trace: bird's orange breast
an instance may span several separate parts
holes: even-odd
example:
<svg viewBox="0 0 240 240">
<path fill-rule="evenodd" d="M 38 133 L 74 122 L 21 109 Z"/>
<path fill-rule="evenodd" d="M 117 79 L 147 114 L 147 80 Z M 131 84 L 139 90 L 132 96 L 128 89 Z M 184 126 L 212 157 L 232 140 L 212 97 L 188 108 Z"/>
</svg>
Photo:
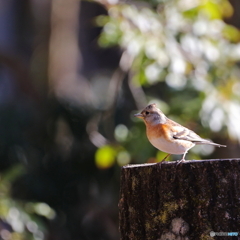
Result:
<svg viewBox="0 0 240 240">
<path fill-rule="evenodd" d="M 147 136 L 149 139 L 160 138 L 162 137 L 166 139 L 166 140 L 170 139 L 170 137 L 169 126 L 166 124 L 159 124 L 155 125 L 146 125 Z"/>
<path fill-rule="evenodd" d="M 189 141 L 181 140 L 175 140 L 172 136 L 174 132 L 173 126 L 170 126 L 172 125 L 165 123 L 167 124 L 147 125 L 146 123 L 147 129 L 147 136 L 152 145 L 158 149 L 164 152 L 172 154 L 183 154 L 189 149 L 195 145 L 195 144 Z"/>
</svg>

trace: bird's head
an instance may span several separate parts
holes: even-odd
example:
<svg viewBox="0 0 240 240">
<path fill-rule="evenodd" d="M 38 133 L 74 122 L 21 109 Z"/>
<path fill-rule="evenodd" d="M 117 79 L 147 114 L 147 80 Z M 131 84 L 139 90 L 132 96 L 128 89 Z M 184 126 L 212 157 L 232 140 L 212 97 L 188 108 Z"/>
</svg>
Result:
<svg viewBox="0 0 240 240">
<path fill-rule="evenodd" d="M 155 103 L 149 105 L 139 113 L 138 113 L 133 116 L 143 119 L 146 125 L 148 124 L 153 125 L 160 124 L 164 124 L 166 121 L 166 117 L 162 112 L 160 109 L 158 109 Z"/>
</svg>

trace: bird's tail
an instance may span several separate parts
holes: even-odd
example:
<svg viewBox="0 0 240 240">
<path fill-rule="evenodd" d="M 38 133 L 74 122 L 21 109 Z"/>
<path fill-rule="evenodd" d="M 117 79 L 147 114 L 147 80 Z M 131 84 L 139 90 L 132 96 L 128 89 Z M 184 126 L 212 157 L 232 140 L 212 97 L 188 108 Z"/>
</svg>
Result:
<svg viewBox="0 0 240 240">
<path fill-rule="evenodd" d="M 212 145 L 218 147 L 228 147 L 225 145 L 218 144 L 207 140 L 206 141 L 198 142 L 199 143 L 195 142 L 197 144 L 205 144 Z"/>
<path fill-rule="evenodd" d="M 225 145 L 218 144 L 216 143 L 211 142 L 208 144 L 213 145 L 217 147 L 228 147 Z"/>
</svg>

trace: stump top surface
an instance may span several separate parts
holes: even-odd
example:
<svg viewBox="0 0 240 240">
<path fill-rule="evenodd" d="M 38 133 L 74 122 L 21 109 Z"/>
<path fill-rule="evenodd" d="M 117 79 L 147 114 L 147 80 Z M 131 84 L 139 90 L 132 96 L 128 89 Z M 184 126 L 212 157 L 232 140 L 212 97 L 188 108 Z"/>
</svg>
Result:
<svg viewBox="0 0 240 240">
<path fill-rule="evenodd" d="M 184 164 L 194 164 L 206 162 L 207 163 L 217 162 L 232 161 L 240 161 L 240 158 L 232 158 L 228 159 L 214 159 L 198 160 L 187 160 L 179 164 L 179 165 Z M 130 164 L 122 167 L 125 168 L 129 168 L 146 167 L 151 166 L 159 164 L 164 165 L 172 165 L 177 164 L 177 161 L 166 161 L 162 163 L 151 163 L 135 164 Z"/>
</svg>

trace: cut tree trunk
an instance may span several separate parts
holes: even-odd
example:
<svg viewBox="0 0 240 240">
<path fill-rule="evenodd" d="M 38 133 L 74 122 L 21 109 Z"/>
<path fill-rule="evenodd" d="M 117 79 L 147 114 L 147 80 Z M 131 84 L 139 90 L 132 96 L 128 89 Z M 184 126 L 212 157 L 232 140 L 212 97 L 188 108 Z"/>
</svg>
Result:
<svg viewBox="0 0 240 240">
<path fill-rule="evenodd" d="M 225 235 L 228 233 L 235 235 L 240 231 L 240 159 L 223 159 L 221 160 L 187 161 L 177 165 L 177 162 L 165 162 L 161 164 L 153 164 L 129 165 L 122 168 L 121 177 L 121 185 L 119 206 L 120 228 L 121 240 L 169 240 L 180 239 L 184 240 L 191 239 L 239 239 L 236 237 L 216 237 L 221 234 Z"/>
</svg>

